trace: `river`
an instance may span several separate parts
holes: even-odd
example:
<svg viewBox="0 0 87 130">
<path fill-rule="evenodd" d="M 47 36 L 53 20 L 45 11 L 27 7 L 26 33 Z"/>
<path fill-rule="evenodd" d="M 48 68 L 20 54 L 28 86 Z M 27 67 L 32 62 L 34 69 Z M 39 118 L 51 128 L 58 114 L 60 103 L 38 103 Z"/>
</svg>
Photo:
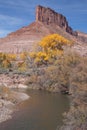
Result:
<svg viewBox="0 0 87 130">
<path fill-rule="evenodd" d="M 63 115 L 62 117 L 63 112 L 68 111 L 69 107 L 69 99 L 66 95 L 62 95 L 57 93 L 50 93 L 45 91 L 27 90 L 26 93 L 29 94 L 30 98 L 27 100 L 21 103 L 17 106 L 18 109 L 15 113 L 14 111 L 13 117 L 12 119 L 7 121 L 0 124 L 0 130 L 59 130 L 56 128 L 60 126 L 64 123 L 62 121 L 63 119 Z"/>
</svg>

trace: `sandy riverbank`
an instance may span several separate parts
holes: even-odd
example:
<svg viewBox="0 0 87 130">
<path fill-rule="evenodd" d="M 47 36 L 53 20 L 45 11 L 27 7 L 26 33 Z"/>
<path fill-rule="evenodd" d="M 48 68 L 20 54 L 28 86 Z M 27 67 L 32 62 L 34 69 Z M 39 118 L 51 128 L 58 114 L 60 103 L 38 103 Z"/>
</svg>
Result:
<svg viewBox="0 0 87 130">
<path fill-rule="evenodd" d="M 0 123 L 7 120 L 12 118 L 12 114 L 16 109 L 16 105 L 23 101 L 28 99 L 29 97 L 27 94 L 19 92 L 13 91 L 11 91 L 9 97 L 10 98 L 4 98 L 0 97 Z"/>
</svg>

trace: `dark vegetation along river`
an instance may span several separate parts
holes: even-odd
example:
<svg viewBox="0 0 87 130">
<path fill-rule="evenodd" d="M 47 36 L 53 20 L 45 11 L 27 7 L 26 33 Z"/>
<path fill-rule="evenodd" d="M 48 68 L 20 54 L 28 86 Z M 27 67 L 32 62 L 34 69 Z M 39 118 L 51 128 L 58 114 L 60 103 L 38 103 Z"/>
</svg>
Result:
<svg viewBox="0 0 87 130">
<path fill-rule="evenodd" d="M 69 107 L 69 99 L 66 95 L 62 95 L 57 93 L 51 93 L 43 91 L 39 91 L 29 90 L 26 92 L 29 94 L 30 98 L 27 100 L 23 102 L 16 107 L 18 107 L 18 111 L 17 111 L 13 114 L 13 118 L 12 119 L 7 121 L 0 124 L 0 130 L 59 130 L 56 128 L 63 124 L 62 119 L 63 121 L 63 115 L 62 117 L 63 112 L 68 111 Z"/>
</svg>

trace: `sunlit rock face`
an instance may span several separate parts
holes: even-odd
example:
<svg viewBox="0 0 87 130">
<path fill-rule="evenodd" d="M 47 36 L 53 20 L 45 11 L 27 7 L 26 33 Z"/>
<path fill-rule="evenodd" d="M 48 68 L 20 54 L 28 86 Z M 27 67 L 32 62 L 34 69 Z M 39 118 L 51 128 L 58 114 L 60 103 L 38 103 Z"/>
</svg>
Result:
<svg viewBox="0 0 87 130">
<path fill-rule="evenodd" d="M 61 35 L 70 40 L 74 41 L 76 43 L 84 43 L 84 41 L 87 41 L 87 34 L 85 34 L 86 36 L 84 37 L 84 34 L 77 32 L 73 31 L 73 30 L 68 24 L 66 17 L 61 14 L 60 14 L 49 8 L 44 7 L 40 6 L 37 6 L 36 9 L 36 17 L 35 21 L 30 24 L 30 25 L 23 27 L 20 29 L 16 31 L 9 34 L 8 35 L 7 37 L 3 38 L 0 39 L 0 52 L 13 53 L 20 53 L 24 51 L 28 51 L 29 52 L 35 50 L 36 47 L 39 41 L 45 36 L 51 34 L 57 33 Z M 76 49 L 78 48 L 77 46 Z"/>
<path fill-rule="evenodd" d="M 77 35 L 77 33 L 73 31 L 71 27 L 69 27 L 68 22 L 66 19 L 66 17 L 61 14 L 60 14 L 49 8 L 44 7 L 40 6 L 37 6 L 36 11 L 36 21 L 38 22 L 39 21 L 43 23 L 48 25 L 55 24 L 64 29 L 65 29 L 65 31 L 73 35 Z"/>
</svg>

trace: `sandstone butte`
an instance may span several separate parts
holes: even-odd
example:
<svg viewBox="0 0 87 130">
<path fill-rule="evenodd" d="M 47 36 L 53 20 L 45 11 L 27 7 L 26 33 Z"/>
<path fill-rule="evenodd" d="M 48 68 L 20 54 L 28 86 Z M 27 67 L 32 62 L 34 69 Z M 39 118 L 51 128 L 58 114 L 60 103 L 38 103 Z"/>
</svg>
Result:
<svg viewBox="0 0 87 130">
<path fill-rule="evenodd" d="M 0 52 L 13 53 L 19 53 L 25 51 L 30 51 L 34 50 L 35 47 L 40 40 L 45 36 L 49 34 L 57 33 L 69 39 L 75 41 L 73 42 L 78 43 L 74 46 L 74 50 L 75 49 L 78 51 L 82 50 L 86 55 L 87 51 L 87 44 L 85 44 L 87 41 L 87 34 L 76 31 L 72 31 L 74 30 L 68 25 L 68 21 L 67 21 L 66 17 L 61 14 L 60 14 L 49 8 L 48 8 L 38 5 L 36 8 L 36 20 L 32 23 L 29 25 L 9 34 L 4 38 L 1 38 L 0 41 Z"/>
</svg>

